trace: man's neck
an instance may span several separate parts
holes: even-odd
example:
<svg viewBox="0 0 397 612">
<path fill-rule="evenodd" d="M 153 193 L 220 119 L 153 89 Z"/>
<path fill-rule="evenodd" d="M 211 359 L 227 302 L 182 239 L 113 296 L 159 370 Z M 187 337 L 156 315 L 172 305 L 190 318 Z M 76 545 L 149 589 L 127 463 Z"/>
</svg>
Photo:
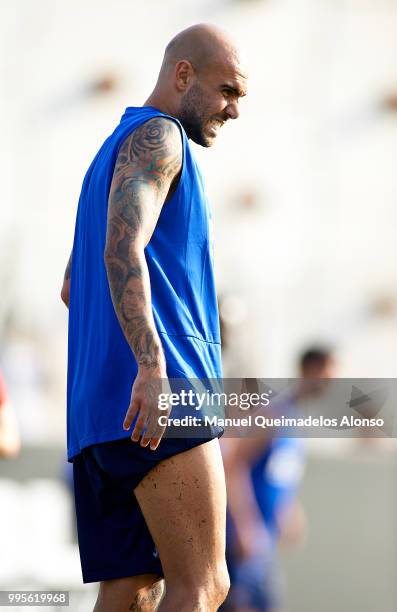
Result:
<svg viewBox="0 0 397 612">
<path fill-rule="evenodd" d="M 176 118 L 176 109 L 170 104 L 166 102 L 159 96 L 154 93 L 152 93 L 142 106 L 150 106 L 157 109 L 163 113 L 171 116 Z"/>
</svg>

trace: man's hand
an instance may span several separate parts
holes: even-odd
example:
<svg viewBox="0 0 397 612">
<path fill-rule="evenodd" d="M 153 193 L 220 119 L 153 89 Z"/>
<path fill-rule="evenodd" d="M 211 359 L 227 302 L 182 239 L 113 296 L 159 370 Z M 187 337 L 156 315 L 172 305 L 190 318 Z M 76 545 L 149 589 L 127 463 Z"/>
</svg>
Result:
<svg viewBox="0 0 397 612">
<path fill-rule="evenodd" d="M 162 393 L 166 380 L 167 375 L 164 367 L 154 371 L 144 367 L 141 367 L 134 382 L 131 394 L 131 400 L 124 420 L 123 427 L 125 430 L 129 430 L 134 419 L 138 415 L 131 437 L 133 441 L 138 442 L 140 437 L 142 436 L 140 444 L 144 447 L 150 445 L 150 450 L 156 450 L 166 430 L 166 426 L 160 426 L 158 420 L 159 416 L 169 416 L 170 409 L 160 411 L 158 402 L 159 394 Z"/>
</svg>

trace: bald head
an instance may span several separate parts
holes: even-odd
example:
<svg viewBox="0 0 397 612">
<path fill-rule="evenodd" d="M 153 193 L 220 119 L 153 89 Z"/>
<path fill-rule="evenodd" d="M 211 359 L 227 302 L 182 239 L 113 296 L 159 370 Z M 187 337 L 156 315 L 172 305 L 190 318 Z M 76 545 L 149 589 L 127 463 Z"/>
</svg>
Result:
<svg viewBox="0 0 397 612">
<path fill-rule="evenodd" d="M 211 146 L 221 126 L 228 120 L 237 118 L 239 114 L 238 105 L 239 99 L 246 94 L 246 76 L 241 64 L 240 55 L 236 45 L 228 34 L 216 26 L 207 24 L 198 24 L 185 29 L 174 37 L 167 46 L 156 87 L 146 103 L 155 107 L 179 119 L 183 126 L 188 137 L 198 144 L 206 147 Z"/>
<path fill-rule="evenodd" d="M 166 48 L 162 68 L 169 69 L 176 65 L 180 60 L 188 60 L 196 70 L 201 70 L 216 62 L 232 62 L 239 66 L 240 62 L 240 55 L 236 45 L 228 34 L 224 31 L 216 26 L 209 24 L 197 24 L 186 29 L 177 34 L 169 43 Z"/>
</svg>

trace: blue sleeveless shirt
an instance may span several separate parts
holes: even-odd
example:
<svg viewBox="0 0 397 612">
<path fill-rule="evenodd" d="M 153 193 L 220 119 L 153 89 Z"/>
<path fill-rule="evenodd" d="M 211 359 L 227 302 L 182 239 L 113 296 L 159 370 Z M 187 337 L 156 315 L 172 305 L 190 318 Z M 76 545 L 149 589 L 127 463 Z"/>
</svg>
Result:
<svg viewBox="0 0 397 612">
<path fill-rule="evenodd" d="M 162 116 L 174 120 L 180 128 L 183 146 L 183 162 L 178 186 L 169 201 L 164 204 L 152 237 L 145 250 L 145 255 L 150 277 L 152 305 L 155 323 L 163 345 L 169 378 L 222 378 L 219 321 L 213 269 L 210 207 L 206 196 L 202 177 L 182 127 L 176 119 L 165 115 L 153 107 L 128 107 L 122 117 L 120 123 L 103 144 L 91 164 L 84 179 L 78 207 L 73 248 L 69 311 L 67 413 L 68 460 L 72 460 L 84 447 L 93 444 L 128 437 L 132 434 L 123 430 L 122 425 L 130 400 L 131 390 L 137 371 L 135 358 L 124 336 L 113 307 L 104 260 L 109 192 L 118 153 L 123 142 L 137 127 L 152 118 Z"/>
</svg>

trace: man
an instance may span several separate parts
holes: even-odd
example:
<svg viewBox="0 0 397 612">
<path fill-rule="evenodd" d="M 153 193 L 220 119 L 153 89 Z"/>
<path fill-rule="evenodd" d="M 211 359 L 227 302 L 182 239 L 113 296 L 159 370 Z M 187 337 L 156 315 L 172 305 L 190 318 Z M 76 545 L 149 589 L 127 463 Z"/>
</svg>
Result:
<svg viewBox="0 0 397 612">
<path fill-rule="evenodd" d="M 222 609 L 226 612 L 280 612 L 285 609 L 282 577 L 278 562 L 277 548 L 280 541 L 289 544 L 295 544 L 300 538 L 304 530 L 304 512 L 296 498 L 304 467 L 304 448 L 302 439 L 272 434 L 262 430 L 262 437 L 252 438 L 223 440 L 222 446 L 228 491 L 228 507 L 229 511 L 227 553 L 231 584 L 229 595 Z M 299 382 L 291 397 L 276 410 L 285 416 L 296 416 L 300 403 L 312 398 L 320 397 L 324 390 L 324 380 L 335 377 L 333 356 L 328 348 L 314 346 L 304 350 L 299 359 Z"/>
<path fill-rule="evenodd" d="M 217 437 L 222 433 L 215 428 L 195 440 L 163 438 L 164 427 L 159 427 L 157 403 L 147 391 L 148 384 L 168 378 L 221 378 L 219 326 L 209 233 L 210 209 L 204 193 L 202 178 L 189 146 L 188 138 L 205 147 L 212 145 L 222 124 L 239 116 L 238 99 L 246 93 L 246 79 L 237 49 L 226 33 L 213 26 L 201 24 L 180 32 L 167 46 L 156 87 L 143 107 L 128 107 L 114 133 L 106 140 L 91 165 L 84 180 L 79 203 L 73 249 L 62 290 L 62 298 L 69 306 L 68 414 L 68 460 L 73 461 L 78 534 L 84 582 L 101 581 L 95 612 L 135 610 L 168 612 L 216 611 L 228 592 L 228 577 L 224 555 L 226 498 L 223 468 Z M 164 575 L 166 591 L 161 601 Z"/>
</svg>

